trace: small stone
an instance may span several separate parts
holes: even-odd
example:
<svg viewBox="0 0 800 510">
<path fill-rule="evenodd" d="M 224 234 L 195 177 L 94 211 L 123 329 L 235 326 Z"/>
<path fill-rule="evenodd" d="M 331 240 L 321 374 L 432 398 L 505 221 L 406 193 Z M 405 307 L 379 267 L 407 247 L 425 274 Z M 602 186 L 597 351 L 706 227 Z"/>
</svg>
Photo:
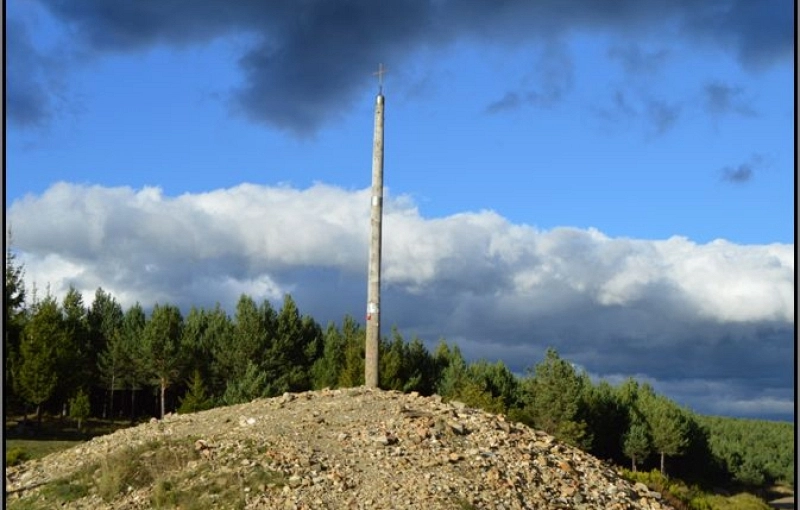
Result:
<svg viewBox="0 0 800 510">
<path fill-rule="evenodd" d="M 463 435 L 466 434 L 466 430 L 463 424 L 459 422 L 453 421 L 449 421 L 448 425 L 453 432 L 459 435 Z"/>
</svg>

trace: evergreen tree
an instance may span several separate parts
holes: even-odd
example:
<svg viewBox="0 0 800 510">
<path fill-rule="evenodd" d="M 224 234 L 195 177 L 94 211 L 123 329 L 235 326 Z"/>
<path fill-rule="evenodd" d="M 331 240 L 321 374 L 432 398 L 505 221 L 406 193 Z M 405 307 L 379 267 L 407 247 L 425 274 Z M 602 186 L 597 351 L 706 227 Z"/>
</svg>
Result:
<svg viewBox="0 0 800 510">
<path fill-rule="evenodd" d="M 90 406 L 89 399 L 83 389 L 80 389 L 76 396 L 69 400 L 69 416 L 77 421 L 77 427 L 80 432 L 82 429 L 82 422 L 90 416 Z"/>
<path fill-rule="evenodd" d="M 423 395 L 430 395 L 434 393 L 436 383 L 438 378 L 435 372 L 435 366 L 433 357 L 419 338 L 415 336 L 405 350 L 405 361 L 404 361 L 406 376 L 405 384 L 403 388 L 404 392 L 416 391 Z"/>
<path fill-rule="evenodd" d="M 180 401 L 178 412 L 182 414 L 191 413 L 206 410 L 213 407 L 213 401 L 207 394 L 205 388 L 199 369 L 195 369 L 191 380 L 188 385 L 189 387 L 188 391 Z"/>
<path fill-rule="evenodd" d="M 234 325 L 225 310 L 217 303 L 213 309 L 206 312 L 206 326 L 201 343 L 208 351 L 208 359 L 199 364 L 208 367 L 209 372 L 206 380 L 209 384 L 211 395 L 221 397 L 225 390 L 228 379 L 228 375 L 219 371 L 218 356 L 222 346 L 232 346 L 234 335 Z"/>
<path fill-rule="evenodd" d="M 230 405 L 249 402 L 255 399 L 268 396 L 268 384 L 266 372 L 262 371 L 254 361 L 248 361 L 245 368 L 244 374 L 240 377 L 229 381 L 222 399 L 223 404 Z"/>
<path fill-rule="evenodd" d="M 146 323 L 146 317 L 142 306 L 137 302 L 126 311 L 124 315 L 121 330 L 121 339 L 123 355 L 122 359 L 125 369 L 121 370 L 122 379 L 120 383 L 130 390 L 131 401 L 130 412 L 131 423 L 135 422 L 136 414 L 136 394 L 148 378 L 146 361 L 143 356 L 143 335 Z"/>
<path fill-rule="evenodd" d="M 435 356 L 436 362 L 441 371 L 437 386 L 437 393 L 446 400 L 455 399 L 466 380 L 467 365 L 458 346 L 454 345 L 451 349 L 445 342 L 441 341 L 438 347 Z"/>
<path fill-rule="evenodd" d="M 518 380 L 501 360 L 493 364 L 481 359 L 480 361 L 470 364 L 468 368 L 468 377 L 475 382 L 489 394 L 491 405 L 487 410 L 499 413 L 505 413 L 512 407 L 516 407 L 518 399 Z"/>
<path fill-rule="evenodd" d="M 311 339 L 307 337 L 303 321 L 293 299 L 288 294 L 284 296 L 283 306 L 277 318 L 276 330 L 266 356 L 264 365 L 269 383 L 268 395 L 272 396 L 281 394 L 287 391 L 300 391 L 310 388 L 309 369 L 305 351 L 308 343 Z"/>
<path fill-rule="evenodd" d="M 124 343 L 121 332 L 124 314 L 122 308 L 111 295 L 105 292 L 102 288 L 98 288 L 87 315 L 91 352 L 97 363 L 97 373 L 104 386 L 109 392 L 108 406 L 104 404 L 103 409 L 103 416 L 106 417 L 106 408 L 108 408 L 108 413 L 113 419 L 114 413 L 114 393 L 120 386 L 120 380 L 123 372 L 126 368 L 125 363 Z"/>
<path fill-rule="evenodd" d="M 621 450 L 622 436 L 629 426 L 629 417 L 628 408 L 624 405 L 613 387 L 607 381 L 602 381 L 595 386 L 587 383 L 585 396 L 587 428 L 592 431 L 593 440 L 589 451 L 598 458 L 621 462 L 625 459 Z"/>
<path fill-rule="evenodd" d="M 213 350 L 215 373 L 220 382 L 230 383 L 244 376 L 249 362 L 254 362 L 261 369 L 269 346 L 270 340 L 266 322 L 268 314 L 263 309 L 260 311 L 251 297 L 243 294 L 237 303 L 231 334 L 222 336 L 215 341 Z"/>
<path fill-rule="evenodd" d="M 406 374 L 404 373 L 405 343 L 397 328 L 393 326 L 392 331 L 392 341 L 381 339 L 379 351 L 381 355 L 379 358 L 379 385 L 381 389 L 400 391 L 404 388 L 406 381 Z"/>
<path fill-rule="evenodd" d="M 648 392 L 642 401 L 641 408 L 650 431 L 652 449 L 660 455 L 660 469 L 662 475 L 666 475 L 665 466 L 665 457 L 679 455 L 684 451 L 688 444 L 688 419 L 685 413 L 673 402 L 665 397 L 657 395 L 653 392 Z"/>
<path fill-rule="evenodd" d="M 16 392 L 14 391 L 17 386 L 13 378 L 20 355 L 20 341 L 26 318 L 24 274 L 24 266 L 16 262 L 16 255 L 11 248 L 10 232 L 7 239 L 6 254 L 4 298 L 4 351 L 5 355 L 4 364 L 4 381 L 5 395 L 13 404 L 16 400 Z"/>
<path fill-rule="evenodd" d="M 344 337 L 335 324 L 329 323 L 323 336 L 323 345 L 322 354 L 314 363 L 311 370 L 314 389 L 333 388 L 337 387 L 341 374 L 344 369 L 346 362 L 345 356 L 346 342 Z"/>
<path fill-rule="evenodd" d="M 651 444 L 649 428 L 644 420 L 638 412 L 634 412 L 629 428 L 623 437 L 623 451 L 626 456 L 631 459 L 632 470 L 637 472 L 637 465 L 644 461 L 651 452 Z"/>
<path fill-rule="evenodd" d="M 591 443 L 592 439 L 586 428 L 586 424 L 581 415 L 584 411 L 585 406 L 583 401 L 585 380 L 578 375 L 570 363 L 562 359 L 553 348 L 548 348 L 545 359 L 535 366 L 533 378 L 527 389 L 526 411 L 533 420 L 534 426 L 547 432 L 570 444 L 586 449 Z"/>
<path fill-rule="evenodd" d="M 142 354 L 149 374 L 158 385 L 160 390 L 160 411 L 162 420 L 165 414 L 165 395 L 167 388 L 171 386 L 179 376 L 182 366 L 180 341 L 182 336 L 183 321 L 179 308 L 168 304 L 162 306 L 156 304 L 146 325 L 143 332 Z"/>
<path fill-rule="evenodd" d="M 25 325 L 20 347 L 19 362 L 15 376 L 18 392 L 26 401 L 35 405 L 37 421 L 41 423 L 42 405 L 51 398 L 58 382 L 58 363 L 56 346 L 63 344 L 66 337 L 63 318 L 59 304 L 49 293 L 42 301 L 34 305 L 30 319 Z"/>
<path fill-rule="evenodd" d="M 53 397 L 60 407 L 66 409 L 69 399 L 89 381 L 97 381 L 97 353 L 93 351 L 89 336 L 87 317 L 87 309 L 84 305 L 82 295 L 71 285 L 62 301 L 63 325 L 65 334 L 59 343 L 54 345 L 59 382 Z"/>
<path fill-rule="evenodd" d="M 190 380 L 194 379 L 194 373 L 197 372 L 201 379 L 208 378 L 211 373 L 211 355 L 212 345 L 208 334 L 209 320 L 210 315 L 203 309 L 192 306 L 184 322 L 183 335 L 181 340 L 182 356 L 186 363 L 184 367 L 189 374 L 192 374 Z"/>
<path fill-rule="evenodd" d="M 364 366 L 366 334 L 365 329 L 358 324 L 352 316 L 348 315 L 343 319 L 342 330 L 342 334 L 345 346 L 344 366 L 340 373 L 338 387 L 352 387 L 359 386 L 364 384 Z"/>
<path fill-rule="evenodd" d="M 128 355 L 121 328 L 112 333 L 102 352 L 98 356 L 98 367 L 101 380 L 106 388 L 109 392 L 109 415 L 114 419 L 114 397 L 116 390 L 121 388 L 128 368 Z M 104 407 L 104 418 L 105 416 L 105 405 Z"/>
</svg>

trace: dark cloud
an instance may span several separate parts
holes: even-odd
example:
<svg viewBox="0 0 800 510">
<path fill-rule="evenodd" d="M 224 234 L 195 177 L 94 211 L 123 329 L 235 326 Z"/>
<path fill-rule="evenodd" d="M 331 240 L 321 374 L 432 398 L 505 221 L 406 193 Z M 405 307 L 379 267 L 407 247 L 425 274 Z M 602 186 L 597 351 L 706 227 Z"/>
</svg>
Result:
<svg viewBox="0 0 800 510">
<path fill-rule="evenodd" d="M 370 73 L 379 61 L 397 66 L 422 48 L 440 49 L 457 40 L 484 40 L 496 44 L 557 41 L 577 29 L 632 34 L 670 33 L 676 25 L 692 37 L 733 51 L 744 64 L 753 68 L 765 67 L 793 52 L 792 1 L 756 2 L 745 0 L 712 0 L 707 2 L 650 0 L 583 0 L 534 2 L 518 0 L 499 3 L 487 0 L 408 0 L 400 2 L 375 2 L 371 0 L 309 0 L 299 3 L 287 0 L 231 2 L 174 0 L 125 2 L 108 2 L 104 0 L 41 1 L 57 18 L 68 24 L 74 37 L 69 46 L 79 46 L 89 54 L 138 51 L 156 45 L 188 45 L 232 34 L 251 34 L 255 42 L 239 59 L 246 79 L 234 98 L 236 109 L 256 120 L 305 135 L 345 110 L 371 78 Z M 546 83 L 544 87 L 521 95 L 529 101 L 547 101 L 561 93 L 557 82 L 554 88 Z M 644 64 L 648 55 L 623 54 L 629 65 Z M 42 102 L 28 101 L 29 108 Z"/>
<path fill-rule="evenodd" d="M 737 184 L 742 184 L 748 182 L 753 178 L 756 171 L 763 166 L 764 162 L 762 155 L 754 154 L 748 161 L 735 166 L 727 166 L 722 168 L 720 172 L 720 178 L 722 181 Z"/>
<path fill-rule="evenodd" d="M 794 52 L 793 41 L 795 34 L 795 11 L 794 2 L 787 0 L 776 0 L 765 2 L 754 2 L 750 0 L 733 0 L 729 1 L 707 2 L 692 16 L 687 16 L 686 25 L 691 32 L 704 39 L 734 50 L 740 62 L 746 67 L 753 70 L 761 70 L 780 60 L 792 56 Z"/>
<path fill-rule="evenodd" d="M 756 115 L 755 110 L 744 97 L 744 92 L 742 88 L 733 86 L 718 82 L 707 83 L 704 89 L 704 103 L 706 110 L 711 114 L 717 116 L 725 114 L 732 113 L 748 117 Z"/>
<path fill-rule="evenodd" d="M 54 113 L 54 97 L 48 90 L 48 85 L 46 81 L 46 69 L 52 63 L 33 46 L 28 29 L 20 21 L 11 19 L 6 25 L 7 58 L 6 103 L 8 119 L 19 126 L 28 127 L 42 125 L 51 118 Z"/>
</svg>

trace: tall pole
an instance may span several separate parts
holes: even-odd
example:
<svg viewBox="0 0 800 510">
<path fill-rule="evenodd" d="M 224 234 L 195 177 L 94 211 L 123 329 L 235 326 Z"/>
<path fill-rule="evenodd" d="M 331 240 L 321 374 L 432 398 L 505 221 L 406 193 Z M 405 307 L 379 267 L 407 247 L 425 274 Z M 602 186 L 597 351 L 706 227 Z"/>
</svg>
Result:
<svg viewBox="0 0 800 510">
<path fill-rule="evenodd" d="M 369 254 L 367 308 L 365 359 L 365 386 L 374 388 L 378 388 L 378 368 L 380 329 L 380 282 L 381 260 L 383 189 L 384 99 L 382 93 L 382 77 L 384 70 L 381 64 L 377 73 L 380 86 L 375 105 L 374 136 L 372 166 L 371 217 L 370 249 Z"/>
</svg>

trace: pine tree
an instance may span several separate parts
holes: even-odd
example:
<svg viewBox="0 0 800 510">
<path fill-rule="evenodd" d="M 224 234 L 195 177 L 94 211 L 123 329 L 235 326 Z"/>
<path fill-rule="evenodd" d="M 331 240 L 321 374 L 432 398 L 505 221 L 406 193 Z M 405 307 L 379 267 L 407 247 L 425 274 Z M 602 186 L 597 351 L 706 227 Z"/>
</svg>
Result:
<svg viewBox="0 0 800 510">
<path fill-rule="evenodd" d="M 441 342 L 437 349 L 435 357 L 439 366 L 441 367 L 440 377 L 437 386 L 437 393 L 447 400 L 456 398 L 459 392 L 464 385 L 467 375 L 467 366 L 465 361 L 458 346 L 454 345 L 451 349 L 445 342 Z"/>
<path fill-rule="evenodd" d="M 584 380 L 576 372 L 570 363 L 562 359 L 553 348 L 549 348 L 543 361 L 535 366 L 532 384 L 528 388 L 528 402 L 526 406 L 535 426 L 570 444 L 586 448 L 591 444 L 591 435 L 587 432 L 586 424 L 581 415 L 584 407 Z"/>
<path fill-rule="evenodd" d="M 338 387 L 352 387 L 359 386 L 364 384 L 364 365 L 366 333 L 365 329 L 358 324 L 352 316 L 348 315 L 343 319 L 342 330 L 342 335 L 344 339 L 345 349 L 345 363 L 343 368 L 340 373 Z"/>
<path fill-rule="evenodd" d="M 52 397 L 58 382 L 58 363 L 56 346 L 64 343 L 66 338 L 61 310 L 56 300 L 48 294 L 43 300 L 35 305 L 30 320 L 25 324 L 20 350 L 19 362 L 15 376 L 18 392 L 27 401 L 36 406 L 36 413 L 37 421 L 41 423 L 42 410 L 41 406 Z"/>
<path fill-rule="evenodd" d="M 665 397 L 648 392 L 641 402 L 641 408 L 650 431 L 652 448 L 660 455 L 660 469 L 662 475 L 666 475 L 665 464 L 665 457 L 680 455 L 688 445 L 688 420 L 684 412 L 673 402 Z"/>
<path fill-rule="evenodd" d="M 637 465 L 644 461 L 651 451 L 651 442 L 649 429 L 643 418 L 636 412 L 633 417 L 630 425 L 623 437 L 623 451 L 626 456 L 631 459 L 632 470 L 637 472 Z"/>
<path fill-rule="evenodd" d="M 322 354 L 314 363 L 311 370 L 314 389 L 333 388 L 337 387 L 340 375 L 344 368 L 346 362 L 345 357 L 345 349 L 346 345 L 344 337 L 335 324 L 329 323 L 323 336 L 323 345 Z"/>
<path fill-rule="evenodd" d="M 204 310 L 193 306 L 185 319 L 181 344 L 183 351 L 182 356 L 186 363 L 186 369 L 189 374 L 198 373 L 202 379 L 208 378 L 211 373 L 211 349 L 210 338 L 208 334 L 209 314 Z"/>
<path fill-rule="evenodd" d="M 69 416 L 77 421 L 77 427 L 80 432 L 82 429 L 82 422 L 90 416 L 90 406 L 89 399 L 83 389 L 80 389 L 76 396 L 69 400 Z"/>
<path fill-rule="evenodd" d="M 434 392 L 437 376 L 433 357 L 419 338 L 415 336 L 407 346 L 404 362 L 405 366 L 406 380 L 403 389 L 404 392 L 416 391 L 423 395 L 430 395 Z"/>
<path fill-rule="evenodd" d="M 180 341 L 182 336 L 183 320 L 178 308 L 169 304 L 161 306 L 156 304 L 146 325 L 143 332 L 142 354 L 149 374 L 159 386 L 160 390 L 161 419 L 165 414 L 165 395 L 167 388 L 171 386 L 179 376 L 182 365 Z"/>
<path fill-rule="evenodd" d="M 231 334 L 220 336 L 213 346 L 214 370 L 217 377 L 223 386 L 244 376 L 249 362 L 255 362 L 260 368 L 266 355 L 270 340 L 267 328 L 265 310 L 259 310 L 252 298 L 246 295 L 242 294 L 237 304 Z"/>
<path fill-rule="evenodd" d="M 97 353 L 91 343 L 88 327 L 87 309 L 84 305 L 82 295 L 71 285 L 62 301 L 64 335 L 61 342 L 55 345 L 59 383 L 54 398 L 61 405 L 67 406 L 69 398 L 89 381 L 97 381 Z"/>
<path fill-rule="evenodd" d="M 199 369 L 195 369 L 193 375 L 192 379 L 189 384 L 189 388 L 187 392 L 180 401 L 178 412 L 183 414 L 196 412 L 206 410 L 213 407 L 213 401 L 206 393 L 205 386 Z"/>
<path fill-rule="evenodd" d="M 404 388 L 406 379 L 406 374 L 404 373 L 405 343 L 397 328 L 393 326 L 392 331 L 393 340 L 390 342 L 385 339 L 381 340 L 379 351 L 381 355 L 379 359 L 379 387 L 383 389 L 400 391 Z"/>
<path fill-rule="evenodd" d="M 90 358 L 95 358 L 97 374 L 105 387 L 109 392 L 108 414 L 113 418 L 114 414 L 114 393 L 119 388 L 122 374 L 126 369 L 124 343 L 121 330 L 124 316 L 122 308 L 111 295 L 105 292 L 102 288 L 98 288 L 87 315 L 89 342 L 90 349 L 93 354 Z M 106 417 L 106 404 L 103 408 L 103 416 Z"/>
<path fill-rule="evenodd" d="M 143 356 L 143 334 L 147 320 L 142 306 L 137 302 L 126 311 L 124 315 L 121 330 L 121 336 L 123 356 L 123 364 L 125 369 L 121 371 L 122 378 L 121 382 L 130 392 L 131 399 L 130 414 L 131 423 L 135 423 L 136 413 L 136 394 L 148 378 L 146 362 Z"/>
<path fill-rule="evenodd" d="M 5 309 L 4 334 L 4 386 L 6 390 L 5 394 L 13 403 L 16 399 L 16 385 L 13 375 L 16 371 L 16 366 L 19 362 L 21 334 L 25 324 L 27 311 L 25 307 L 26 290 L 24 283 L 24 266 L 16 261 L 17 256 L 11 249 L 11 237 L 9 232 L 7 239 L 5 273 L 4 302 Z"/>
<path fill-rule="evenodd" d="M 221 401 L 226 405 L 231 405 L 249 402 L 255 399 L 268 396 L 268 385 L 267 374 L 260 369 L 256 363 L 252 361 L 248 361 L 243 375 L 235 379 L 229 381 Z"/>
</svg>

